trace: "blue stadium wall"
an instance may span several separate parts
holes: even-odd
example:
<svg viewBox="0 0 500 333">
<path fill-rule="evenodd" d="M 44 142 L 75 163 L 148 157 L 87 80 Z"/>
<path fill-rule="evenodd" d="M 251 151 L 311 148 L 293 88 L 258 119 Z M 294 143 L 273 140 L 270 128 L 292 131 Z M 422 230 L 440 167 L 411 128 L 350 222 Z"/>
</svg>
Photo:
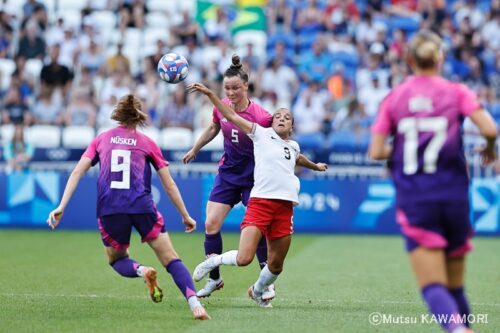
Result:
<svg viewBox="0 0 500 333">
<path fill-rule="evenodd" d="M 344 233 L 389 234 L 398 233 L 399 229 L 394 219 L 394 189 L 390 181 L 358 180 L 323 180 L 302 180 L 300 198 L 301 204 L 295 209 L 294 222 L 296 232 L 321 233 Z M 69 175 L 49 172 L 0 175 L 0 228 L 46 228 L 45 221 L 50 210 L 56 207 Z M 477 234 L 500 236 L 500 179 L 477 179 L 472 182 L 471 198 L 473 205 L 472 219 Z M 82 180 L 66 211 L 60 229 L 97 229 L 95 216 L 96 196 L 96 176 L 86 176 Z M 205 215 L 205 206 L 214 178 L 210 176 L 198 178 L 175 178 L 191 214 L 199 223 L 198 230 L 203 230 L 203 223 Z M 152 184 L 153 197 L 165 218 L 168 230 L 174 231 L 183 230 L 180 217 L 164 192 L 158 178 L 154 176 Z M 240 204 L 235 207 L 226 220 L 223 230 L 236 232 L 244 214 L 244 207 Z"/>
</svg>

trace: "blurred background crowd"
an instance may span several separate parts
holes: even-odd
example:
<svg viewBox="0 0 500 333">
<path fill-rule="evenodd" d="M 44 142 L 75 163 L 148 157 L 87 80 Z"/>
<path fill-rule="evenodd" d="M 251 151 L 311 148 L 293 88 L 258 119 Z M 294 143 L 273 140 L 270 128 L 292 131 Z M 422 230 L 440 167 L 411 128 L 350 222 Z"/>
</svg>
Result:
<svg viewBox="0 0 500 333">
<path fill-rule="evenodd" d="M 142 99 L 153 129 L 184 128 L 195 134 L 212 122 L 212 108 L 205 98 L 186 94 L 186 85 L 198 80 L 221 92 L 222 72 L 230 65 L 232 53 L 239 54 L 249 72 L 251 98 L 271 112 L 280 107 L 290 107 L 296 119 L 295 135 L 303 147 L 333 149 L 337 146 L 366 147 L 369 137 L 369 127 L 383 98 L 410 73 L 404 59 L 405 45 L 414 32 L 423 27 L 437 31 L 444 41 L 446 58 L 442 71 L 445 77 L 465 83 L 477 92 L 482 103 L 500 123 L 500 0 L 240 0 L 197 1 L 192 0 L 0 0 L 0 99 L 2 138 L 6 157 L 9 150 L 17 150 L 15 140 L 23 140 L 22 128 L 29 129 L 49 125 L 62 131 L 67 128 L 78 129 L 60 136 L 56 144 L 69 145 L 74 137 L 90 139 L 97 132 L 113 125 L 110 114 L 118 98 L 131 91 Z M 173 85 L 161 81 L 156 71 L 156 65 L 161 56 L 170 50 L 186 56 L 191 65 L 187 81 Z M 247 5 L 260 7 L 264 15 L 263 29 L 233 30 L 239 9 Z M 30 145 L 48 144 L 51 131 L 37 136 L 32 133 Z M 466 131 L 475 132 L 472 127 L 466 125 Z M 28 152 L 33 149 L 25 146 L 21 151 Z M 201 11 L 202 5 L 210 10 Z"/>
</svg>

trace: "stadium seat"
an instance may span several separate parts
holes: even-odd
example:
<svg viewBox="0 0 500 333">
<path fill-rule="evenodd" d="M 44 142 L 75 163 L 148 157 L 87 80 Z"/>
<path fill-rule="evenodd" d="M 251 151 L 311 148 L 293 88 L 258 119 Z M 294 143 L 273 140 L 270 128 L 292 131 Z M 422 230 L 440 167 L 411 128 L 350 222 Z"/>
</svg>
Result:
<svg viewBox="0 0 500 333">
<path fill-rule="evenodd" d="M 58 1 L 58 9 L 61 11 L 72 10 L 76 11 L 80 11 L 87 5 L 88 1 L 89 0 L 73 0 L 69 1 Z"/>
<path fill-rule="evenodd" d="M 240 48 L 244 47 L 248 44 L 251 43 L 253 46 L 256 54 L 265 58 L 265 52 L 267 44 L 267 36 L 265 32 L 256 30 L 245 30 L 237 32 L 234 36 L 234 44 L 236 48 Z"/>
<path fill-rule="evenodd" d="M 0 126 L 0 141 L 2 145 L 8 142 L 12 139 L 15 129 L 14 125 L 10 124 L 5 124 Z"/>
<path fill-rule="evenodd" d="M 0 92 L 6 90 L 9 86 L 11 78 L 12 73 L 15 71 L 16 67 L 15 62 L 11 59 L 0 59 Z"/>
<path fill-rule="evenodd" d="M 90 143 L 93 139 L 95 135 L 95 132 L 93 128 L 89 126 L 66 126 L 62 131 L 62 142 L 64 147 L 69 148 L 86 148 Z"/>
<path fill-rule="evenodd" d="M 159 39 L 167 43 L 169 42 L 169 32 L 167 29 L 160 27 L 153 26 L 145 29 L 144 34 L 143 46 L 141 46 L 141 50 L 143 47 L 148 48 L 152 47 L 153 48 L 153 52 L 156 51 L 156 43 Z"/>
<path fill-rule="evenodd" d="M 147 3 L 148 10 L 151 12 L 159 12 L 157 11 L 169 12 L 171 11 L 173 6 L 175 6 L 170 1 L 160 0 L 148 0 Z"/>
<path fill-rule="evenodd" d="M 202 148 L 202 150 L 223 150 L 224 148 L 224 144 L 222 132 L 220 132 L 214 139 Z M 194 133 L 194 141 L 196 141 L 201 135 L 205 129 L 196 129 Z"/>
<path fill-rule="evenodd" d="M 164 149 L 186 149 L 190 148 L 193 142 L 193 135 L 192 131 L 186 128 L 181 128 L 172 127 L 168 128 L 164 128 L 161 132 L 160 147 Z"/>
<path fill-rule="evenodd" d="M 168 34 L 168 28 L 169 28 L 171 24 L 171 20 L 169 18 L 165 13 L 153 11 L 145 15 L 145 22 L 147 27 L 163 28 L 166 35 Z M 166 1 L 161 1 L 164 2 L 168 2 Z"/>
<path fill-rule="evenodd" d="M 117 20 L 117 16 L 112 11 L 104 10 L 102 11 L 95 11 L 90 15 L 94 23 L 97 27 L 101 33 L 108 31 L 110 31 L 114 28 L 116 27 Z"/>
<path fill-rule="evenodd" d="M 296 139 L 301 149 L 318 149 L 322 147 L 325 139 L 324 140 L 324 135 L 321 133 L 312 133 L 310 134 L 300 134 L 296 135 Z"/>
<path fill-rule="evenodd" d="M 80 10 L 70 9 L 61 9 L 60 7 L 56 15 L 64 18 L 64 22 L 67 22 L 68 25 L 72 27 L 79 27 L 81 23 L 81 19 L 82 19 Z M 67 3 L 65 2 L 70 2 L 72 1 L 61 1 Z M 59 3 L 61 3 L 61 2 L 60 0 Z"/>
<path fill-rule="evenodd" d="M 26 72 L 33 77 L 38 80 L 40 76 L 42 68 L 43 68 L 43 64 L 42 60 L 38 59 L 29 59 L 26 61 L 25 68 Z"/>
<path fill-rule="evenodd" d="M 156 143 L 158 143 L 160 139 L 160 132 L 157 128 L 153 127 L 145 127 L 143 128 L 138 128 L 139 131 L 143 133 L 151 139 Z"/>
<path fill-rule="evenodd" d="M 25 131 L 25 137 L 26 141 L 32 144 L 36 147 L 41 148 L 56 148 L 60 146 L 61 140 L 61 131 L 58 126 L 48 125 L 35 125 L 31 127 L 27 127 Z"/>
</svg>

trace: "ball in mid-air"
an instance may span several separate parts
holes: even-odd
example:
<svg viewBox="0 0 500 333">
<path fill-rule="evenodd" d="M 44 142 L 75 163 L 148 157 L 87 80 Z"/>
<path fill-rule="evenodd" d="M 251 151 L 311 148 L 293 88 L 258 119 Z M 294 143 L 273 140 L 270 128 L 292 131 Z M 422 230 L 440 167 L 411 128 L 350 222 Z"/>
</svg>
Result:
<svg viewBox="0 0 500 333">
<path fill-rule="evenodd" d="M 182 81 L 187 77 L 189 69 L 189 64 L 185 57 L 179 54 L 171 52 L 173 53 L 168 53 L 162 56 L 158 63 L 157 69 L 161 79 L 169 83 L 178 83 Z"/>
</svg>

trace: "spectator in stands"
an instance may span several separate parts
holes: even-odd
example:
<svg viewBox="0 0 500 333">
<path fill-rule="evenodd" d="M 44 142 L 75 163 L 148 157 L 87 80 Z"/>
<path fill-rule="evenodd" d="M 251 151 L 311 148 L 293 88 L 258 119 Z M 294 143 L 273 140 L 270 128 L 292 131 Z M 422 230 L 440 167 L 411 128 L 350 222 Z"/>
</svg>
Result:
<svg viewBox="0 0 500 333">
<path fill-rule="evenodd" d="M 59 63 L 69 68 L 73 67 L 77 62 L 77 57 L 79 53 L 79 49 L 78 40 L 75 38 L 73 29 L 69 26 L 65 26 L 63 29 L 63 35 L 62 39 L 60 43 L 60 52 L 58 60 Z"/>
<path fill-rule="evenodd" d="M 161 127 L 180 127 L 187 128 L 193 131 L 194 111 L 189 103 L 187 103 L 187 95 L 185 83 L 181 83 L 177 85 L 175 90 L 173 94 L 172 102 L 167 104 L 165 110 L 163 110 L 161 118 Z"/>
<path fill-rule="evenodd" d="M 16 66 L 15 70 L 11 76 L 11 85 L 17 86 L 21 95 L 22 100 L 28 104 L 32 103 L 31 102 L 31 98 L 33 95 L 35 84 L 38 78 L 33 77 L 33 75 L 27 71 L 25 67 L 26 59 L 23 57 L 16 56 L 14 59 Z"/>
<path fill-rule="evenodd" d="M 359 68 L 356 73 L 356 85 L 358 90 L 360 90 L 365 86 L 371 84 L 372 80 L 371 79 L 373 73 L 376 73 L 379 81 L 379 84 L 384 87 L 387 87 L 388 78 L 389 74 L 388 70 L 383 66 L 383 57 L 385 50 L 384 46 L 379 43 L 375 43 L 370 46 L 368 55 L 366 61 L 366 65 Z"/>
<path fill-rule="evenodd" d="M 66 96 L 70 87 L 73 78 L 73 74 L 67 66 L 61 65 L 58 61 L 59 56 L 60 52 L 60 44 L 56 44 L 51 47 L 49 52 L 50 58 L 50 64 L 44 65 L 41 71 L 41 83 L 49 88 L 54 89 L 61 89 L 64 96 Z"/>
<path fill-rule="evenodd" d="M 13 172 L 17 172 L 25 170 L 28 168 L 30 160 L 32 159 L 34 152 L 34 148 L 32 144 L 25 142 L 24 137 L 24 126 L 20 124 L 15 126 L 14 133 L 11 141 L 4 144 L 3 151 L 3 156 L 7 164 L 6 169 L 7 173 Z"/>
<path fill-rule="evenodd" d="M 277 58 L 269 62 L 267 69 L 262 74 L 261 82 L 263 91 L 270 92 L 275 92 L 281 107 L 288 108 L 291 106 L 291 102 L 297 92 L 299 84 L 298 78 L 293 69 L 286 65 L 284 65 L 281 59 Z M 280 81 L 279 85 L 275 84 Z"/>
<path fill-rule="evenodd" d="M 80 126 L 88 126 L 95 127 L 96 123 L 96 107 L 92 102 L 90 96 L 89 97 L 85 91 L 77 89 L 72 91 L 71 101 L 62 116 L 62 124 L 65 126 L 73 125 Z"/>
<path fill-rule="evenodd" d="M 384 8 L 387 14 L 397 16 L 405 17 L 413 19 L 417 21 L 421 20 L 420 19 L 420 15 L 417 11 L 417 0 L 390 0 L 390 5 Z"/>
<path fill-rule="evenodd" d="M 38 29 L 35 22 L 31 21 L 27 23 L 25 31 L 25 35 L 20 39 L 18 51 L 18 56 L 22 56 L 28 59 L 36 58 L 42 60 L 45 55 L 45 42 L 38 32 Z"/>
<path fill-rule="evenodd" d="M 159 124 L 159 115 L 157 110 L 160 99 L 160 92 L 158 86 L 158 75 L 155 73 L 149 73 L 144 76 L 144 83 L 141 83 L 136 89 L 135 95 L 139 97 L 143 103 L 143 110 L 149 117 L 150 122 L 156 126 L 160 125 Z"/>
<path fill-rule="evenodd" d="M 261 60 L 259 56 L 255 54 L 254 50 L 254 46 L 255 45 L 250 42 L 246 44 L 246 52 L 244 56 L 242 57 L 242 61 L 247 65 L 251 71 L 252 72 L 256 72 L 260 70 L 261 66 Z"/>
<path fill-rule="evenodd" d="M 324 30 L 324 19 L 323 10 L 318 0 L 307 0 L 306 8 L 300 8 L 298 11 L 295 26 L 299 34 L 316 33 Z"/>
<path fill-rule="evenodd" d="M 218 7 L 216 10 L 216 19 L 207 19 L 204 24 L 203 28 L 206 38 L 211 42 L 215 42 L 220 39 L 230 40 L 230 23 L 228 18 L 225 12 L 223 7 Z"/>
<path fill-rule="evenodd" d="M 189 10 L 182 10 L 182 20 L 177 24 L 172 26 L 170 32 L 171 30 L 171 34 L 175 39 L 175 44 L 182 44 L 180 45 L 186 44 L 188 40 L 196 42 L 195 43 L 197 46 L 198 32 L 198 23 L 192 19 Z"/>
<path fill-rule="evenodd" d="M 32 118 L 29 112 L 28 106 L 26 104 L 23 100 L 18 86 L 11 84 L 5 95 L 3 108 L 2 113 L 3 124 L 19 124 L 30 125 L 32 121 Z"/>
<path fill-rule="evenodd" d="M 34 24 L 42 37 L 43 33 L 44 34 L 47 29 L 48 25 L 48 21 L 47 14 L 45 7 L 43 4 L 36 4 L 31 15 L 24 18 L 21 24 L 21 30 L 25 29 L 28 24 Z"/>
<path fill-rule="evenodd" d="M 406 44 L 406 35 L 403 29 L 394 29 L 392 36 L 392 40 L 389 49 L 389 57 L 392 58 L 392 56 L 397 60 L 402 60 L 404 55 Z"/>
<path fill-rule="evenodd" d="M 107 75 L 111 75 L 113 73 L 118 70 L 122 70 L 128 73 L 130 73 L 130 62 L 128 58 L 123 53 L 123 43 L 119 42 L 117 45 L 117 50 L 115 54 L 111 56 L 106 60 L 106 64 L 105 69 Z"/>
<path fill-rule="evenodd" d="M 145 15 L 148 11 L 145 0 L 123 0 L 120 6 L 119 11 L 119 27 L 120 31 L 124 31 L 127 28 L 135 28 L 142 29 L 144 26 L 144 19 Z"/>
<path fill-rule="evenodd" d="M 324 122 L 329 116 L 325 109 L 325 105 L 328 101 L 328 94 L 324 91 L 320 90 L 320 82 L 310 81 L 307 87 L 303 92 L 299 94 L 297 101 L 292 108 L 295 121 L 295 134 L 310 134 L 322 131 Z"/>
<path fill-rule="evenodd" d="M 360 14 L 355 2 L 352 0 L 329 0 L 327 5 L 324 11 L 324 22 L 327 30 L 332 32 L 336 34 L 346 34 L 348 31 L 348 23 L 359 22 Z"/>
<path fill-rule="evenodd" d="M 266 10 L 267 18 L 267 31 L 271 34 L 281 32 L 288 33 L 292 31 L 293 7 L 289 1 L 285 0 L 273 0 L 268 3 Z"/>
<path fill-rule="evenodd" d="M 477 0 L 466 0 L 464 1 L 459 1 L 455 3 L 455 13 L 454 17 L 455 21 L 459 24 L 467 17 L 470 22 L 470 24 L 473 29 L 478 29 L 484 22 L 484 15 L 477 5 L 476 6 Z"/>
<path fill-rule="evenodd" d="M 446 5 L 445 0 L 419 0 L 417 5 L 417 9 L 421 16 L 423 20 L 421 28 L 431 29 L 435 31 L 438 31 L 440 25 L 446 15 Z"/>
<path fill-rule="evenodd" d="M 489 14 L 490 18 L 484 25 L 481 31 L 482 38 L 487 46 L 492 49 L 496 50 L 500 50 L 500 8 L 495 10 L 491 10 Z"/>
<path fill-rule="evenodd" d="M 322 81 L 329 73 L 331 66 L 331 57 L 326 48 L 323 40 L 319 38 L 314 43 L 312 46 L 312 50 L 307 52 L 302 55 L 300 60 L 298 69 L 299 75 L 302 81 L 306 83 L 312 81 Z"/>
<path fill-rule="evenodd" d="M 379 106 L 382 101 L 389 92 L 390 90 L 386 87 L 381 85 L 379 78 L 376 72 L 373 72 L 371 78 L 371 84 L 366 85 L 359 91 L 358 96 L 359 103 L 365 114 L 366 114 L 370 117 L 374 117 L 376 115 Z"/>
<path fill-rule="evenodd" d="M 292 68 L 296 65 L 294 63 L 295 51 L 287 47 L 285 42 L 281 40 L 276 41 L 272 50 L 268 51 L 267 56 L 267 62 L 269 63 L 275 59 L 280 59 L 281 63 Z"/>
<path fill-rule="evenodd" d="M 361 136 L 364 134 L 368 134 L 368 129 L 363 127 L 363 123 L 366 118 L 366 114 L 363 112 L 362 107 L 357 99 L 354 96 L 345 106 L 338 111 L 333 120 L 333 124 L 332 125 L 335 132 L 350 132 L 359 136 Z"/>
<path fill-rule="evenodd" d="M 24 18 L 28 18 L 32 16 L 35 11 L 37 7 L 41 7 L 45 8 L 42 2 L 40 2 L 36 0 L 26 0 L 25 4 L 22 6 L 23 16 Z"/>
<path fill-rule="evenodd" d="M 32 109 L 33 116 L 35 124 L 41 124 L 56 125 L 60 124 L 61 120 L 62 106 L 62 101 L 60 93 L 56 91 L 52 90 L 45 86 L 42 86 L 39 95 L 36 100 L 35 104 Z"/>
<path fill-rule="evenodd" d="M 82 68 L 87 68 L 92 75 L 101 74 L 105 70 L 103 65 L 106 63 L 105 55 L 100 49 L 99 45 L 98 45 L 96 40 L 92 39 L 88 49 L 82 51 L 79 57 L 79 63 Z M 125 71 L 128 68 L 124 68 Z"/>
<path fill-rule="evenodd" d="M 0 58 L 6 58 L 8 54 L 11 44 L 14 30 L 12 26 L 11 17 L 7 13 L 0 9 Z"/>
</svg>

